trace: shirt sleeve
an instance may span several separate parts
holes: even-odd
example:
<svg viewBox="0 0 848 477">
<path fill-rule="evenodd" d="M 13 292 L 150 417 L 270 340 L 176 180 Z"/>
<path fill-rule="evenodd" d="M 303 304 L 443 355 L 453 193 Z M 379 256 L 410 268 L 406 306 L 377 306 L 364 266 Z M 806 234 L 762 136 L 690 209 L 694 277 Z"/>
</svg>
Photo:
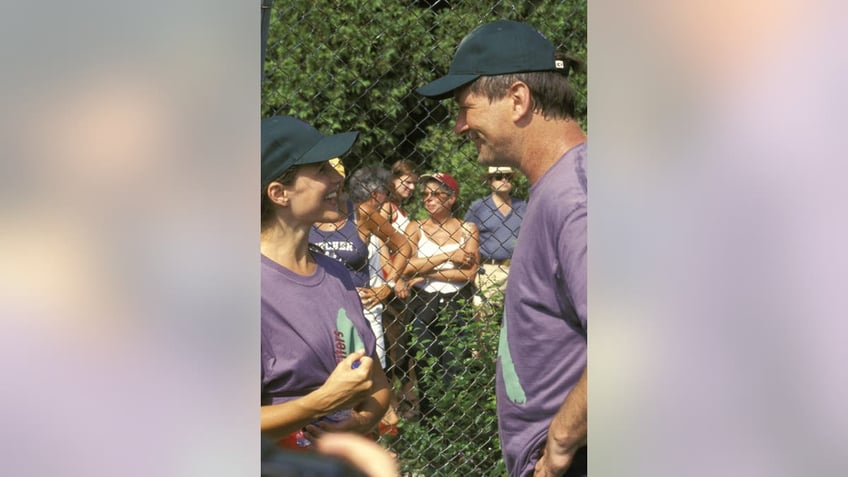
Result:
<svg viewBox="0 0 848 477">
<path fill-rule="evenodd" d="M 557 279 L 562 281 L 565 291 L 561 293 L 573 308 L 584 330 L 587 329 L 587 211 L 585 202 L 577 206 L 567 214 L 560 232 L 557 244 L 559 270 Z"/>
</svg>

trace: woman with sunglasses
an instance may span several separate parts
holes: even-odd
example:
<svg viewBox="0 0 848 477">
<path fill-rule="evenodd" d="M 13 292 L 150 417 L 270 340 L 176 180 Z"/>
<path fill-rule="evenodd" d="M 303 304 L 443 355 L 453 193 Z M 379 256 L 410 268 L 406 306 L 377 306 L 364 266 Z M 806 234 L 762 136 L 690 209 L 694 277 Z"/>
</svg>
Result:
<svg viewBox="0 0 848 477">
<path fill-rule="evenodd" d="M 413 295 L 410 306 L 413 317 L 413 331 L 419 346 L 424 348 L 425 354 L 437 360 L 437 369 L 448 383 L 458 371 L 452 364 L 456 359 L 440 337 L 447 326 L 465 327 L 464 315 L 458 313 L 464 302 L 470 302 L 474 292 L 472 283 L 478 270 L 478 230 L 474 224 L 454 217 L 452 211 L 458 198 L 459 186 L 455 179 L 447 173 L 440 172 L 421 176 L 421 189 L 424 206 L 429 216 L 426 220 L 411 222 L 406 231 L 412 244 L 412 256 L 404 272 L 413 288 Z M 426 390 L 421 389 L 419 380 L 419 406 L 423 418 L 430 417 L 433 410 Z M 422 363 L 415 363 L 416 377 L 421 378 Z M 447 321 L 440 315 L 446 312 L 453 317 Z"/>
<path fill-rule="evenodd" d="M 342 177 L 328 161 L 347 152 L 356 140 L 357 132 L 325 136 L 301 120 L 286 116 L 262 120 L 261 271 L 261 428 L 263 436 L 289 447 L 310 445 L 310 441 L 327 431 L 350 431 L 364 434 L 374 429 L 388 407 L 389 393 L 387 380 L 380 366 L 376 363 L 375 338 L 365 317 L 360 299 L 349 272 L 342 264 L 310 248 L 307 236 L 313 223 L 340 221 L 339 199 Z"/>
</svg>

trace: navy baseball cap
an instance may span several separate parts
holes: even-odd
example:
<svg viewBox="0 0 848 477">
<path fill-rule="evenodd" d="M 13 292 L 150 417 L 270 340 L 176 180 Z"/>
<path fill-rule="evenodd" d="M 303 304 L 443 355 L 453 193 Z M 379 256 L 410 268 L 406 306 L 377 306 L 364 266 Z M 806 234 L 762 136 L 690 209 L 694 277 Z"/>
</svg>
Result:
<svg viewBox="0 0 848 477">
<path fill-rule="evenodd" d="M 288 169 L 295 165 L 309 164 L 326 161 L 340 156 L 349 151 L 358 137 L 358 132 L 346 132 L 333 135 L 324 135 L 305 122 L 290 116 L 276 116 L 261 120 L 261 173 L 263 189 L 274 180 L 278 178 Z"/>
<path fill-rule="evenodd" d="M 477 27 L 463 39 L 459 45 L 447 75 L 416 89 L 419 94 L 436 99 L 444 99 L 450 97 L 455 90 L 475 80 L 481 76 L 537 71 L 565 70 L 564 62 L 555 59 L 555 49 L 551 42 L 537 30 L 528 24 L 507 20 L 499 20 Z"/>
</svg>

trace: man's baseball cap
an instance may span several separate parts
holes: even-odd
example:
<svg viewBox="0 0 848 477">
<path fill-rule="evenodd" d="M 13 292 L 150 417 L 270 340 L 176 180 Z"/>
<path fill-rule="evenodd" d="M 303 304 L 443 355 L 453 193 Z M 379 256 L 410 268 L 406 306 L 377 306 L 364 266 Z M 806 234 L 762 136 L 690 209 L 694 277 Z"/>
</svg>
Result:
<svg viewBox="0 0 848 477">
<path fill-rule="evenodd" d="M 350 150 L 358 136 L 358 132 L 348 132 L 332 135 L 324 135 L 305 122 L 290 116 L 276 116 L 261 120 L 261 177 L 263 189 L 274 180 L 278 178 L 287 170 L 293 166 L 326 161 L 340 156 Z"/>
<path fill-rule="evenodd" d="M 442 172 L 435 172 L 437 173 L 427 174 L 421 175 L 419 179 L 419 184 L 422 184 L 429 179 L 434 180 L 446 186 L 453 191 L 454 195 L 458 195 L 459 191 L 459 185 L 457 181 L 449 174 Z"/>
<path fill-rule="evenodd" d="M 475 80 L 481 76 L 537 71 L 565 70 L 564 62 L 555 59 L 555 49 L 551 42 L 529 24 L 506 20 L 499 20 L 478 26 L 462 40 L 458 47 L 447 76 L 435 80 L 415 90 L 424 96 L 436 99 L 444 99 L 450 97 L 455 90 Z"/>
</svg>

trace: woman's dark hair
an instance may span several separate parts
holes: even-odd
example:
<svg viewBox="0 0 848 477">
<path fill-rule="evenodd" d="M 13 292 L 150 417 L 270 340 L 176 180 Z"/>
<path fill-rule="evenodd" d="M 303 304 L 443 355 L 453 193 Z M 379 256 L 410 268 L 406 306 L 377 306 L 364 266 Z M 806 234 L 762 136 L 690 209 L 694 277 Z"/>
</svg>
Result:
<svg viewBox="0 0 848 477">
<path fill-rule="evenodd" d="M 261 190 L 261 213 L 260 218 L 261 230 L 271 223 L 276 205 L 268 198 L 267 190 L 270 184 Z M 279 178 L 271 181 L 272 183 L 277 182 L 284 185 L 293 185 L 299 166 L 295 165 L 286 170 Z"/>
</svg>

